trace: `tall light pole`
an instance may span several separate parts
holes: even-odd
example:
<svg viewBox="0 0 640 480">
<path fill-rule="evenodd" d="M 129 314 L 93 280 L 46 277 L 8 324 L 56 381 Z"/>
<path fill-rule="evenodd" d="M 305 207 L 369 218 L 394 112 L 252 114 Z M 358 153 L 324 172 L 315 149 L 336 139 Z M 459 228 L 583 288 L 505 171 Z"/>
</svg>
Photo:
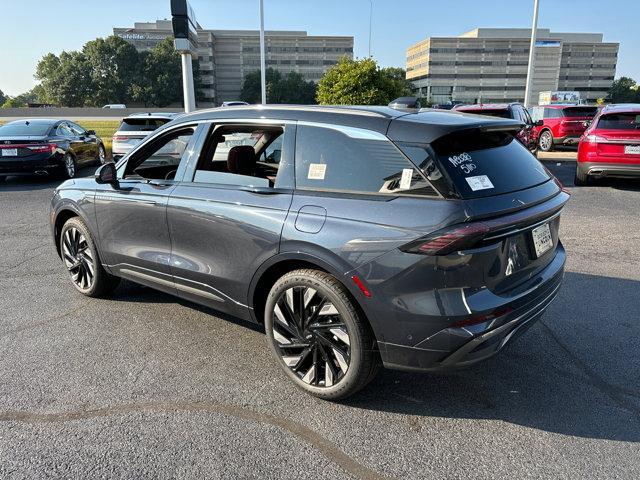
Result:
<svg viewBox="0 0 640 480">
<path fill-rule="evenodd" d="M 370 59 L 371 57 L 371 45 L 372 25 L 372 18 L 373 0 L 370 0 L 370 8 L 369 29 L 368 50 L 368 55 Z"/>
<path fill-rule="evenodd" d="M 265 45 L 264 22 L 264 9 L 263 0 L 260 0 L 260 51 L 261 59 L 260 57 L 261 73 L 261 101 L 262 105 L 266 105 L 266 76 Z"/>
<path fill-rule="evenodd" d="M 534 7 L 531 37 L 529 57 L 524 102 L 525 107 L 530 106 L 529 97 L 532 89 L 535 57 L 535 48 L 537 33 L 537 29 L 539 6 L 539 0 L 534 0 Z"/>
</svg>

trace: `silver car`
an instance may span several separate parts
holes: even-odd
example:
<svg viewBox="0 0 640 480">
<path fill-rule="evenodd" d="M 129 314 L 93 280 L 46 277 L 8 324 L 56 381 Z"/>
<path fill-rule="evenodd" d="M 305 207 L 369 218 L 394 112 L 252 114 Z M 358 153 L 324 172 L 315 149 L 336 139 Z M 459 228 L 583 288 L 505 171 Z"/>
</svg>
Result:
<svg viewBox="0 0 640 480">
<path fill-rule="evenodd" d="M 118 129 L 114 134 L 112 140 L 112 152 L 114 160 L 116 161 L 128 153 L 131 149 L 152 132 L 161 126 L 167 123 L 176 117 L 177 113 L 140 113 L 133 114 L 123 119 Z"/>
</svg>

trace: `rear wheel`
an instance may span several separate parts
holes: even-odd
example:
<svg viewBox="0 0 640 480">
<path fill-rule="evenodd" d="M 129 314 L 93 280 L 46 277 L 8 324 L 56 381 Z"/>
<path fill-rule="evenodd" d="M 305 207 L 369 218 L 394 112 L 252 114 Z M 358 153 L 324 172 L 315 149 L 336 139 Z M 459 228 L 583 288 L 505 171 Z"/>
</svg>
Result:
<svg viewBox="0 0 640 480">
<path fill-rule="evenodd" d="M 553 134 L 548 130 L 544 130 L 540 135 L 538 143 L 540 150 L 546 152 L 553 150 Z"/>
<path fill-rule="evenodd" d="M 106 152 L 105 148 L 101 143 L 98 148 L 98 156 L 100 164 L 104 164 L 105 163 L 107 158 L 106 156 Z"/>
<path fill-rule="evenodd" d="M 76 164 L 75 160 L 71 154 L 68 153 L 63 156 L 63 174 L 64 178 L 71 179 L 75 177 L 76 173 Z"/>
<path fill-rule="evenodd" d="M 585 186 L 589 184 L 589 175 L 586 173 L 581 172 L 579 168 L 577 166 L 574 180 L 574 184 L 577 186 Z"/>
<path fill-rule="evenodd" d="M 281 367 L 289 378 L 299 387 L 306 392 L 323 399 L 334 400 L 345 398 L 363 388 L 375 375 L 379 367 L 375 338 L 367 321 L 363 318 L 343 285 L 331 275 L 321 271 L 305 269 L 291 272 L 280 278 L 271 289 L 265 307 L 265 326 L 268 342 Z"/>
<path fill-rule="evenodd" d="M 82 220 L 76 216 L 66 222 L 62 228 L 59 240 L 62 259 L 74 286 L 80 293 L 92 297 L 98 297 L 108 294 L 118 286 L 120 279 L 109 274 L 102 267 L 95 244 L 88 229 Z"/>
</svg>

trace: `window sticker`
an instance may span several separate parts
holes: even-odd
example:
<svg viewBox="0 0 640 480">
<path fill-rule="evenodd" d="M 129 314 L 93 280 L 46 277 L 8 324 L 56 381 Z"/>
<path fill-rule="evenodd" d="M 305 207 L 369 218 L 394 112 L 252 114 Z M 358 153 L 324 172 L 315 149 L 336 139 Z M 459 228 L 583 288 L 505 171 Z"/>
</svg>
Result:
<svg viewBox="0 0 640 480">
<path fill-rule="evenodd" d="M 448 157 L 448 159 L 453 165 L 457 167 L 462 165 L 466 163 L 471 163 L 472 161 L 472 156 L 465 152 L 461 153 L 461 154 Z"/>
<path fill-rule="evenodd" d="M 400 184 L 400 189 L 405 190 L 407 190 L 411 188 L 411 184 L 413 173 L 413 169 L 408 168 L 410 169 L 403 169 L 402 172 Z"/>
<path fill-rule="evenodd" d="M 465 178 L 471 189 L 475 191 L 494 188 L 494 186 L 487 175 L 481 175 L 479 176 L 469 177 Z"/>
<path fill-rule="evenodd" d="M 309 166 L 308 175 L 307 179 L 318 180 L 324 180 L 326 171 L 326 164 L 317 164 L 311 163 Z"/>
</svg>

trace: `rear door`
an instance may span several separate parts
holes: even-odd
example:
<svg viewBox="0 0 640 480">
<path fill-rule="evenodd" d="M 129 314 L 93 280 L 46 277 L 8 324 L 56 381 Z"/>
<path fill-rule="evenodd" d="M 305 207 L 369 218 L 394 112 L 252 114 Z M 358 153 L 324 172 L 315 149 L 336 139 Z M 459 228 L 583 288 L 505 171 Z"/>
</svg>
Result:
<svg viewBox="0 0 640 480">
<path fill-rule="evenodd" d="M 60 136 L 69 142 L 70 148 L 78 163 L 83 163 L 87 156 L 86 147 L 83 140 L 73 131 L 68 122 L 64 121 L 59 124 L 56 130 L 56 135 Z"/>
<path fill-rule="evenodd" d="M 168 204 L 168 224 L 172 241 L 171 266 L 178 294 L 184 298 L 247 318 L 247 294 L 251 278 L 260 265 L 279 252 L 281 233 L 292 200 L 293 172 L 293 150 L 295 142 L 295 123 L 248 121 L 243 122 L 212 124 L 208 126 L 199 157 L 194 159 L 185 176 L 172 192 Z"/>
</svg>

